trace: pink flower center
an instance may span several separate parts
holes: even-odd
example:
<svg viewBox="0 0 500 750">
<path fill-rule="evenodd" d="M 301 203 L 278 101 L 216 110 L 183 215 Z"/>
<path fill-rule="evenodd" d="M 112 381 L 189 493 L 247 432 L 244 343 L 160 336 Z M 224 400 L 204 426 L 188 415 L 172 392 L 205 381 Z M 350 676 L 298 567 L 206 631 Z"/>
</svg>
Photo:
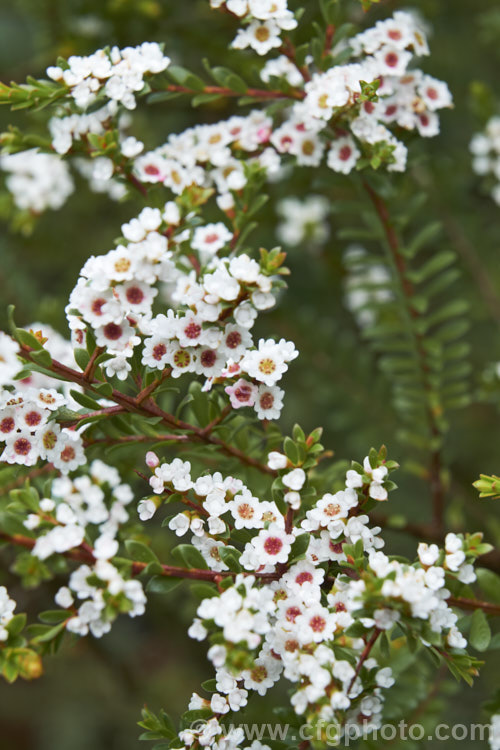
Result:
<svg viewBox="0 0 500 750">
<path fill-rule="evenodd" d="M 196 339 L 200 336 L 202 329 L 200 325 L 192 321 L 184 329 L 184 333 L 187 338 L 192 339 Z"/>
<path fill-rule="evenodd" d="M 286 611 L 285 618 L 286 616 L 287 621 L 291 622 L 295 622 L 296 618 L 302 614 L 301 610 L 298 607 L 294 606 L 290 606 Z"/>
<path fill-rule="evenodd" d="M 261 395 L 259 401 L 260 407 L 264 410 L 269 410 L 273 407 L 274 403 L 274 397 L 271 393 L 267 391 Z"/>
<path fill-rule="evenodd" d="M 217 233 L 214 233 L 210 234 L 205 237 L 205 241 L 207 244 L 211 244 L 215 242 L 219 239 L 219 235 Z"/>
<path fill-rule="evenodd" d="M 309 620 L 309 625 L 313 632 L 320 633 L 324 630 L 326 626 L 326 622 L 324 618 L 319 615 L 315 615 Z"/>
<path fill-rule="evenodd" d="M 25 456 L 29 454 L 32 446 L 30 441 L 25 438 L 18 438 L 14 443 L 14 451 L 17 455 L 21 455 Z"/>
<path fill-rule="evenodd" d="M 237 512 L 239 516 L 244 519 L 249 519 L 253 518 L 254 514 L 254 510 L 251 505 L 247 503 L 243 503 L 238 506 Z"/>
<path fill-rule="evenodd" d="M 251 386 L 247 385 L 242 385 L 235 389 L 234 394 L 238 401 L 243 403 L 248 402 L 251 398 L 252 394 L 252 390 Z"/>
<path fill-rule="evenodd" d="M 40 424 L 41 420 L 41 416 L 39 412 L 35 411 L 31 411 L 25 415 L 25 423 L 31 427 L 35 427 Z"/>
<path fill-rule="evenodd" d="M 397 54 L 393 52 L 391 52 L 387 54 L 385 58 L 385 62 L 388 67 L 396 67 L 399 61 L 399 58 Z"/>
<path fill-rule="evenodd" d="M 152 350 L 152 358 L 159 362 L 166 353 L 167 349 L 166 350 L 166 345 L 162 343 L 158 343 L 160 344 L 155 345 Z"/>
<path fill-rule="evenodd" d="M 267 554 L 272 555 L 277 555 L 283 549 L 283 544 L 282 540 L 278 537 L 268 537 L 265 541 L 263 547 Z"/>
<path fill-rule="evenodd" d="M 295 581 L 297 584 L 301 585 L 305 583 L 308 583 L 313 581 L 313 576 L 310 572 L 306 571 L 303 571 L 296 576 Z"/>
<path fill-rule="evenodd" d="M 75 449 L 71 446 L 67 446 L 61 451 L 60 455 L 60 459 L 64 462 L 67 463 L 73 460 L 76 456 Z"/>
<path fill-rule="evenodd" d="M 146 166 L 144 170 L 146 174 L 151 175 L 158 175 L 159 173 L 159 168 L 152 164 Z"/>
</svg>

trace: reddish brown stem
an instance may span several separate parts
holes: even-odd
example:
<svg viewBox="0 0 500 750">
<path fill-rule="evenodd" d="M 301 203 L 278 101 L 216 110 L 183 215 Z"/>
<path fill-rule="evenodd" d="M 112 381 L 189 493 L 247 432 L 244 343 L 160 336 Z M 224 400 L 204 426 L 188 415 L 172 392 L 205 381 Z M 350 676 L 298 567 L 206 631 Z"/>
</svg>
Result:
<svg viewBox="0 0 500 750">
<path fill-rule="evenodd" d="M 201 569 L 188 569 L 180 567 L 161 564 L 162 571 L 162 575 L 166 577 L 173 577 L 207 581 L 215 581 L 219 578 L 236 576 L 236 572 L 228 571 L 216 572 L 216 571 Z M 63 553 L 63 556 L 74 561 L 92 564 L 96 561 L 91 547 L 85 543 L 78 547 Z M 36 543 L 35 539 L 17 534 L 10 535 L 0 531 L 0 540 L 32 550 Z M 138 575 L 146 569 L 149 563 L 136 561 L 131 561 L 132 571 L 133 575 Z M 276 580 L 280 577 L 278 573 L 269 573 L 265 574 L 251 573 L 263 581 L 269 581 Z"/>
<path fill-rule="evenodd" d="M 372 635 L 366 644 L 364 649 L 361 655 L 353 677 L 350 684 L 346 694 L 349 695 L 352 688 L 354 684 L 362 669 L 363 665 L 369 656 L 372 649 L 382 630 L 375 628 Z"/>
<path fill-rule="evenodd" d="M 171 84 L 161 90 L 166 91 L 184 93 L 192 95 L 207 94 L 217 94 L 226 97 L 239 97 L 246 96 L 254 98 L 267 99 L 281 99 L 286 98 L 301 99 L 305 99 L 305 93 L 298 89 L 293 89 L 286 93 L 281 91 L 269 90 L 265 89 L 249 88 L 243 94 L 226 87 L 208 85 L 201 91 L 197 91 L 181 85 Z"/>
<path fill-rule="evenodd" d="M 203 428 L 187 423 L 164 411 L 151 399 L 138 404 L 135 398 L 113 389 L 110 398 L 126 411 L 148 417 L 160 417 L 163 423 L 169 427 L 188 433 L 189 439 L 194 442 L 201 442 L 217 446 L 228 456 L 236 458 L 241 462 L 260 471 L 260 472 L 274 476 L 276 472 L 229 443 L 216 436 L 209 434 L 204 434 Z M 102 397 L 97 388 L 101 383 L 94 379 L 90 384 L 83 379 L 83 374 L 66 366 L 56 360 L 52 360 L 50 370 L 63 379 L 76 383 Z M 21 344 L 21 356 L 31 362 L 31 348 Z"/>
<path fill-rule="evenodd" d="M 415 292 L 413 285 L 408 279 L 405 259 L 401 252 L 399 239 L 385 202 L 379 194 L 365 181 L 363 185 L 370 198 L 384 231 L 401 287 L 403 296 L 406 301 L 409 319 L 414 321 L 419 319 L 420 315 L 413 303 Z M 439 448 L 431 452 L 428 478 L 431 494 L 433 513 L 433 523 L 438 530 L 442 531 L 444 527 L 445 489 L 442 479 L 442 463 L 441 452 Z M 422 376 L 423 386 L 429 393 L 431 389 L 428 380 L 429 368 L 422 335 L 414 327 L 415 350 Z M 427 415 L 431 437 L 435 439 L 440 439 L 441 434 L 433 407 L 429 403 L 427 407 Z"/>
</svg>

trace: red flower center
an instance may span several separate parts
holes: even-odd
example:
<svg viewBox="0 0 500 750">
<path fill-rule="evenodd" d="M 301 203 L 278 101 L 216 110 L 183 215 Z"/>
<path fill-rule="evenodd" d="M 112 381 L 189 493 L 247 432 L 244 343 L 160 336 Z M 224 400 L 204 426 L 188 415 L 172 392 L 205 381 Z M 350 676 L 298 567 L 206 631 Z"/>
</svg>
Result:
<svg viewBox="0 0 500 750">
<path fill-rule="evenodd" d="M 399 61 L 399 58 L 397 54 L 393 52 L 391 52 L 387 54 L 385 58 L 385 62 L 388 67 L 396 67 Z"/>
<path fill-rule="evenodd" d="M 309 620 L 309 625 L 313 632 L 320 633 L 325 629 L 326 625 L 326 621 L 323 617 L 319 615 L 315 615 Z"/>
<path fill-rule="evenodd" d="M 295 622 L 296 618 L 303 613 L 301 611 L 298 607 L 294 606 L 290 606 L 286 611 L 286 616 L 285 614 L 286 619 L 290 622 Z"/>
<path fill-rule="evenodd" d="M 123 335 L 123 330 L 121 326 L 117 324 L 113 323 L 108 323 L 103 330 L 104 335 L 107 339 L 115 341 L 119 339 Z"/>
<path fill-rule="evenodd" d="M 19 455 L 24 455 L 24 456 L 28 455 L 32 447 L 31 443 L 28 439 L 24 438 L 20 438 L 15 441 L 14 446 L 14 452 Z"/>
<path fill-rule="evenodd" d="M 187 338 L 192 339 L 196 339 L 200 336 L 202 329 L 200 325 L 192 321 L 184 329 L 184 333 Z"/>
<path fill-rule="evenodd" d="M 25 423 L 31 427 L 35 427 L 40 424 L 41 420 L 41 416 L 39 412 L 35 411 L 31 411 L 25 415 Z"/>
<path fill-rule="evenodd" d="M 310 572 L 306 571 L 303 571 L 296 576 L 295 581 L 297 583 L 300 585 L 307 582 L 312 582 L 313 580 L 313 576 Z"/>
<path fill-rule="evenodd" d="M 340 149 L 339 154 L 339 159 L 342 161 L 348 161 L 352 154 L 352 149 L 349 145 L 345 145 Z"/>
<path fill-rule="evenodd" d="M 217 356 L 213 349 L 205 349 L 201 354 L 200 359 L 202 366 L 208 368 L 213 367 L 216 362 Z"/>
<path fill-rule="evenodd" d="M 274 404 L 274 396 L 270 392 L 266 392 L 261 395 L 259 402 L 262 409 L 267 410 L 271 409 Z"/>
<path fill-rule="evenodd" d="M 226 346 L 231 349 L 237 348 L 242 342 L 242 338 L 241 334 L 237 331 L 231 331 L 226 338 Z"/>
<path fill-rule="evenodd" d="M 129 303 L 134 304 L 139 304 L 143 302 L 145 296 L 142 290 L 138 287 L 129 287 L 126 292 L 126 298 Z"/>
<path fill-rule="evenodd" d="M 160 344 L 155 345 L 152 350 L 152 358 L 159 362 L 166 353 L 167 349 L 166 350 L 166 345 L 162 343 L 158 343 Z"/>
<path fill-rule="evenodd" d="M 1 432 L 5 434 L 11 432 L 15 427 L 15 422 L 13 418 L 11 417 L 5 417 L 0 423 L 0 432 Z"/>
<path fill-rule="evenodd" d="M 60 459 L 65 463 L 69 462 L 75 458 L 76 454 L 74 448 L 71 446 L 67 446 L 61 451 L 60 455 Z"/>
</svg>

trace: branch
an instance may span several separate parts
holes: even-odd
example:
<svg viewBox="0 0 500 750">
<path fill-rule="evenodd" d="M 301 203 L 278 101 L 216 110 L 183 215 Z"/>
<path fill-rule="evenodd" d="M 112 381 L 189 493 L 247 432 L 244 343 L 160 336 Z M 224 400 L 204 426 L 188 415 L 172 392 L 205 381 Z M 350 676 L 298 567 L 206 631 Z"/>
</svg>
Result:
<svg viewBox="0 0 500 750">
<path fill-rule="evenodd" d="M 239 449 L 215 435 L 205 433 L 204 429 L 178 419 L 173 415 L 163 411 L 151 398 L 138 404 L 135 398 L 113 389 L 110 398 L 119 406 L 126 411 L 148 417 L 160 417 L 163 423 L 170 428 L 181 430 L 187 433 L 189 438 L 192 442 L 200 442 L 217 446 L 227 455 L 237 459 L 241 462 L 268 475 L 275 476 L 276 472 L 266 465 L 246 454 Z M 96 387 L 103 383 L 94 378 L 91 382 L 86 381 L 83 374 L 53 359 L 51 366 L 47 368 L 63 379 L 76 383 L 99 396 L 103 397 Z M 20 355 L 29 361 L 34 361 L 31 355 L 32 350 L 29 346 L 21 345 Z"/>
<path fill-rule="evenodd" d="M 415 341 L 415 352 L 417 356 L 422 376 L 423 385 L 426 391 L 430 390 L 427 376 L 429 372 L 423 338 L 414 327 L 413 322 L 419 319 L 420 315 L 412 303 L 415 292 L 413 285 L 408 279 L 405 259 L 400 251 L 400 244 L 398 236 L 391 219 L 386 203 L 365 180 L 362 185 L 369 196 L 383 228 L 402 291 L 402 296 L 406 304 L 407 313 Z M 439 448 L 431 452 L 428 478 L 430 486 L 433 511 L 433 522 L 437 529 L 442 530 L 444 526 L 445 488 L 441 478 L 442 466 L 441 452 Z M 440 438 L 440 430 L 432 406 L 427 404 L 427 417 L 432 438 Z"/>
<path fill-rule="evenodd" d="M 375 628 L 373 633 L 366 645 L 361 655 L 353 677 L 347 691 L 346 690 L 346 695 L 349 696 L 351 690 L 359 674 L 364 663 L 368 657 L 375 643 L 379 636 L 382 631 L 378 628 Z"/>
<path fill-rule="evenodd" d="M 174 84 L 169 84 L 163 89 L 152 89 L 153 92 L 158 93 L 164 91 L 183 93 L 195 96 L 201 94 L 216 94 L 226 97 L 237 97 L 248 96 L 253 98 L 266 100 L 287 99 L 291 98 L 301 100 L 305 98 L 305 93 L 298 89 L 293 89 L 285 93 L 281 91 L 252 88 L 248 88 L 244 93 L 236 91 L 226 87 L 207 85 L 201 90 L 197 90 L 191 89 L 185 86 Z"/>
<path fill-rule="evenodd" d="M 449 597 L 446 601 L 450 606 L 454 606 L 466 610 L 475 610 L 480 609 L 489 614 L 496 616 L 500 616 L 500 606 L 492 603 L 464 597 Z"/>
<path fill-rule="evenodd" d="M 215 582 L 221 578 L 234 577 L 238 574 L 231 571 L 215 571 L 195 568 L 189 569 L 180 567 L 161 564 L 163 576 Z M 68 559 L 93 565 L 96 560 L 91 547 L 85 543 L 80 546 L 61 554 Z M 23 547 L 31 551 L 35 545 L 36 539 L 17 534 L 10 535 L 0 530 L 0 539 L 8 543 Z M 280 577 L 280 573 L 269 573 L 261 574 L 254 572 L 244 572 L 243 575 L 252 575 L 263 581 L 271 581 L 276 580 Z M 135 561 L 131 561 L 132 575 L 138 575 L 144 571 L 150 563 Z"/>
</svg>

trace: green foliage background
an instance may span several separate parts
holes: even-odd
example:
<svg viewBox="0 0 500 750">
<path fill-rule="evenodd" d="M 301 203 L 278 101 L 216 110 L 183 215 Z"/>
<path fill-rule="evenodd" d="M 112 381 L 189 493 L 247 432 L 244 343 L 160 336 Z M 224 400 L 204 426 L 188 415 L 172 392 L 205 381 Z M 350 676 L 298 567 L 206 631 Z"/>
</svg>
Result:
<svg viewBox="0 0 500 750">
<path fill-rule="evenodd" d="M 425 70 L 450 84 L 456 108 L 443 114 L 441 136 L 411 145 L 411 168 L 405 176 L 393 176 L 394 201 L 402 213 L 418 189 L 427 195 L 427 203 L 413 221 L 413 232 L 434 218 L 445 225 L 431 252 L 451 247 L 458 253 L 462 276 L 447 294 L 470 303 L 468 340 L 472 347 L 469 406 L 452 413 L 444 451 L 451 477 L 447 516 L 450 526 L 487 530 L 489 542 L 500 542 L 500 519 L 480 502 L 470 483 L 481 473 L 500 472 L 497 432 L 500 385 L 484 375 L 490 365 L 500 360 L 500 209 L 483 193 L 471 169 L 467 142 L 496 109 L 495 97 L 500 101 L 500 11 L 495 0 L 443 2 L 439 0 L 420 0 L 414 4 L 431 25 L 431 58 L 425 61 Z M 428 486 L 419 476 L 423 453 L 400 438 L 401 416 L 392 405 L 391 386 L 343 302 L 343 251 L 349 242 L 341 232 L 359 223 L 356 214 L 344 213 L 345 201 L 359 200 L 359 181 L 299 168 L 291 180 L 271 186 L 272 200 L 262 213 L 253 243 L 270 248 L 275 244 L 276 201 L 285 195 L 324 194 L 331 200 L 331 237 L 318 252 L 306 243 L 289 251 L 290 287 L 277 310 L 265 317 L 258 332 L 291 338 L 302 354 L 286 377 L 285 427 L 299 421 L 307 431 L 321 424 L 325 429 L 324 444 L 342 459 L 362 458 L 370 445 L 388 444 L 390 457 L 403 464 L 397 479 L 400 490 L 391 497 L 391 513 L 424 523 L 431 518 Z M 195 605 L 183 586 L 167 599 L 153 596 L 146 616 L 138 621 L 120 619 L 102 641 L 86 639 L 49 661 L 45 678 L 32 684 L 0 685 L 0 745 L 3 750 L 127 750 L 138 747 L 136 724 L 143 701 L 153 708 L 164 707 L 175 716 L 183 710 L 192 690 L 211 675 L 204 647 L 187 638 L 186 629 Z M 178 63 L 200 72 L 199 51 L 213 62 L 245 71 L 250 64 L 248 56 L 226 51 L 235 29 L 232 20 L 209 10 L 207 0 L 1 0 L 0 5 L 0 79 L 22 81 L 28 73 L 38 77 L 59 55 L 84 54 L 106 44 L 130 45 L 146 40 L 166 42 L 166 52 Z M 29 232 L 14 232 L 6 198 L 0 193 L 0 214 L 5 219 L 0 236 L 0 297 L 4 305 L 14 301 L 19 326 L 39 319 L 66 333 L 63 309 L 82 263 L 90 254 L 108 251 L 121 223 L 138 213 L 139 199 L 116 204 L 90 193 L 83 183 L 60 212 L 46 212 Z M 151 147 L 197 121 L 214 122 L 235 112 L 235 104 L 225 100 L 193 111 L 185 98 L 138 109 L 134 116 L 134 133 Z M 431 698 L 427 713 L 449 723 L 480 721 L 479 705 L 497 683 L 498 650 L 488 654 L 489 667 L 473 688 L 457 690 L 448 677 L 440 683 L 441 696 L 451 695 L 452 701 Z M 1 583 L 7 583 L 22 609 L 34 612 L 47 608 L 58 582 L 26 594 L 8 570 L 8 554 L 2 553 Z M 416 541 L 388 531 L 387 538 L 394 551 L 413 555 Z M 419 674 L 415 673 L 401 681 L 399 696 L 419 697 Z M 0 110 L 0 130 L 12 123 L 23 126 L 26 117 Z M 406 4 L 383 1 L 370 15 L 372 21 Z M 345 2 L 346 16 L 363 21 L 358 3 Z M 159 548 L 166 546 L 165 531 L 156 530 Z M 255 715 L 262 717 L 263 701 L 256 703 Z M 436 743 L 441 749 L 454 746 L 452 741 Z M 42 131 L 45 115 L 34 117 Z M 316 4 L 309 0 L 305 18 Z"/>
</svg>

